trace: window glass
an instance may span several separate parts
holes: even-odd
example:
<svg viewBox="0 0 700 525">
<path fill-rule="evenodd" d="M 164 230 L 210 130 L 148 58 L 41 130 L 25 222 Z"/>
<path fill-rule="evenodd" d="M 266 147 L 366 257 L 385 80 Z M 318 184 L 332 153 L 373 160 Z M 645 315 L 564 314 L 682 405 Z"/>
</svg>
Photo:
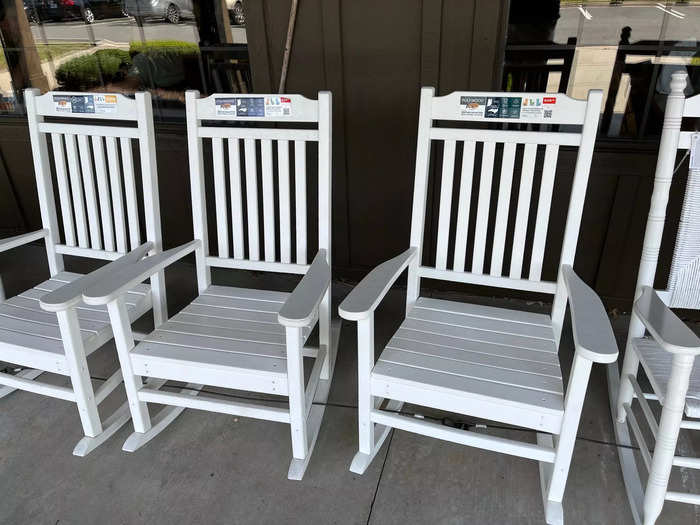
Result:
<svg viewBox="0 0 700 525">
<path fill-rule="evenodd" d="M 697 70 L 700 65 L 697 37 L 700 32 L 700 6 L 695 2 L 671 2 L 611 0 L 582 2 L 563 0 L 513 0 L 510 4 L 509 30 L 505 56 L 503 85 L 506 90 L 561 92 L 577 98 L 585 98 L 589 89 L 602 89 L 604 93 L 601 136 L 632 139 L 652 138 L 660 134 L 671 75 L 674 71 L 683 70 L 689 74 L 690 84 L 686 92 L 688 96 L 697 93 L 700 88 L 700 76 Z"/>
<path fill-rule="evenodd" d="M 0 21 L 4 55 L 0 63 L 0 113 L 21 113 L 21 91 L 27 87 L 36 87 L 42 90 L 99 91 L 120 92 L 128 95 L 141 90 L 149 90 L 153 96 L 155 117 L 159 119 L 182 118 L 185 89 L 197 89 L 204 94 L 215 92 L 238 92 L 251 90 L 243 0 L 24 0 L 24 11 L 18 11 L 12 2 L 3 4 Z"/>
</svg>

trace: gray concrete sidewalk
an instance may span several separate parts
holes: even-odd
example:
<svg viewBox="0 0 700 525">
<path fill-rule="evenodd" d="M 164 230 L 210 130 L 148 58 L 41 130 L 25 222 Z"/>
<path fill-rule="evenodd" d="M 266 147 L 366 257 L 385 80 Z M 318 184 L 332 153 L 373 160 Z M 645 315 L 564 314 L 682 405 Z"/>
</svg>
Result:
<svg viewBox="0 0 700 525">
<path fill-rule="evenodd" d="M 0 400 L 0 523 L 61 525 L 162 524 L 426 524 L 544 524 L 537 463 L 453 444 L 396 430 L 363 477 L 347 471 L 357 447 L 356 415 L 351 406 L 356 404 L 356 333 L 353 325 L 345 322 L 329 403 L 314 454 L 303 481 L 287 481 L 286 475 L 291 455 L 291 442 L 287 425 L 188 410 L 148 445 L 131 455 L 120 450 L 131 429 L 129 425 L 84 459 L 70 454 L 82 434 L 77 411 L 73 404 L 20 391 Z M 564 503 L 566 521 L 571 524 L 632 524 L 613 440 L 604 368 L 595 367 L 585 404 Z M 0 255 L 0 270 L 9 296 L 48 278 L 43 246 L 25 247 Z M 186 261 L 166 272 L 171 314 L 195 297 L 194 266 Z M 387 341 L 401 320 L 405 291 L 392 290 L 377 315 L 378 349 Z M 214 274 L 214 282 L 291 290 L 296 280 L 244 272 L 222 272 Z M 667 502 L 659 524 L 700 524 L 700 508 Z M 91 373 L 103 378 L 118 367 L 114 348 L 111 342 L 90 357 Z M 676 469 L 672 485 L 700 492 L 700 474 Z M 120 386 L 103 405 L 105 415 L 123 402 L 125 395 Z M 700 454 L 700 437 L 684 435 L 680 446 L 687 452 Z M 532 432 L 492 429 L 488 432 L 534 442 Z M 541 309 L 543 305 L 475 298 L 483 303 Z M 622 315 L 613 322 L 620 342 L 625 338 L 627 318 Z M 572 343 L 567 333 L 560 357 L 568 370 Z M 347 284 L 334 283 L 335 304 L 351 289 Z M 68 270 L 87 271 L 91 265 L 70 260 Z M 53 376 L 57 384 L 65 384 L 65 378 Z"/>
</svg>

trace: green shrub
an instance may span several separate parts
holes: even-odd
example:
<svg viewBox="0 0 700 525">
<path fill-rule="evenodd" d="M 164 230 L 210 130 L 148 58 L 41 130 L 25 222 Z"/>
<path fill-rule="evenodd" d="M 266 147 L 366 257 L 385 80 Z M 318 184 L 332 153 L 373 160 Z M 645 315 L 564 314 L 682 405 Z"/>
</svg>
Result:
<svg viewBox="0 0 700 525">
<path fill-rule="evenodd" d="M 62 88 L 73 89 L 86 89 L 94 86 L 123 79 L 131 65 L 131 58 L 128 52 L 120 49 L 103 49 L 91 54 L 74 58 L 60 65 L 56 72 L 56 79 Z"/>
<path fill-rule="evenodd" d="M 133 58 L 136 54 L 145 53 L 152 56 L 161 55 L 195 55 L 199 53 L 199 48 L 196 43 L 174 40 L 155 40 L 143 42 L 135 41 L 130 42 L 129 54 Z"/>
</svg>

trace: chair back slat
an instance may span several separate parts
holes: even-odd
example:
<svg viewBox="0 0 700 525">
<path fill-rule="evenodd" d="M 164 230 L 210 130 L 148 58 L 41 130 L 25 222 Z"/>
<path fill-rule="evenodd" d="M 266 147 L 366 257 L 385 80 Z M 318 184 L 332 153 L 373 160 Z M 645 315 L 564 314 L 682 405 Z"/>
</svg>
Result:
<svg viewBox="0 0 700 525">
<path fill-rule="evenodd" d="M 126 216 L 124 206 L 120 164 L 117 146 L 117 139 L 114 137 L 106 137 L 106 143 L 110 177 L 110 184 L 112 199 L 116 245 L 117 251 L 122 253 L 127 251 L 126 222 Z"/>
<path fill-rule="evenodd" d="M 289 140 L 278 140 L 278 167 L 279 209 L 280 233 L 280 261 L 286 264 L 290 264 L 292 260 L 291 251 L 291 216 L 290 193 Z"/>
<path fill-rule="evenodd" d="M 99 205 L 105 251 L 106 250 L 111 252 L 116 250 L 115 243 L 112 209 L 112 205 L 110 195 L 109 182 L 107 176 L 107 169 L 104 146 L 104 138 L 100 136 L 92 136 L 92 145 L 97 183 L 97 189 L 99 197 Z"/>
<path fill-rule="evenodd" d="M 551 205 L 558 154 L 559 145 L 549 144 L 545 147 L 544 163 L 542 173 L 536 218 L 534 236 L 530 266 L 529 279 L 535 281 L 541 280 L 541 276 L 545 253 L 545 247 L 550 214 Z"/>
<path fill-rule="evenodd" d="M 506 143 L 504 147 L 503 159 L 501 169 L 496 220 L 490 271 L 491 275 L 501 276 L 502 272 L 503 261 L 506 239 L 506 231 L 508 223 L 510 201 L 516 149 L 516 143 Z"/>
<path fill-rule="evenodd" d="M 318 105 L 330 105 L 330 93 L 321 93 L 317 102 L 298 95 L 230 95 L 218 94 L 199 99 L 197 92 L 187 92 L 187 106 L 195 238 L 203 238 L 203 246 L 197 260 L 200 289 L 210 281 L 210 266 L 304 273 L 309 261 L 308 244 L 311 237 L 309 215 L 317 211 L 319 248 L 330 249 L 330 191 L 330 166 L 321 162 L 325 144 L 330 144 L 330 123 L 323 127 L 318 115 L 330 115 L 330 108 L 321 112 Z M 210 255 L 207 241 L 208 217 L 216 221 L 217 252 Z M 207 214 L 206 179 L 213 179 L 215 212 Z M 308 143 L 313 143 L 318 152 L 318 166 L 307 165 L 311 152 Z M 318 188 L 318 205 L 308 206 L 307 192 Z M 318 181 L 309 182 L 307 168 L 318 175 Z M 211 146 L 211 163 L 207 158 L 209 142 Z M 212 174 L 204 168 L 210 165 Z M 259 122 L 259 127 L 248 122 Z"/>
<path fill-rule="evenodd" d="M 124 182 L 125 196 L 128 220 L 130 245 L 130 249 L 134 249 L 141 244 L 141 239 L 138 210 L 133 157 L 131 139 L 126 137 L 120 137 L 120 146 L 124 177 Z"/>
<path fill-rule="evenodd" d="M 97 196 L 95 188 L 95 182 L 89 142 L 86 135 L 81 134 L 77 136 L 78 144 L 78 148 L 83 186 L 85 193 L 85 199 L 91 248 L 98 250 L 102 250 L 102 241 L 100 228 Z"/>
<path fill-rule="evenodd" d="M 263 214 L 264 248 L 264 260 L 268 262 L 272 262 L 276 261 L 275 232 L 275 215 L 274 202 L 273 171 L 272 141 L 269 139 L 261 139 L 262 183 L 263 196 L 262 194 Z"/>
<path fill-rule="evenodd" d="M 444 144 L 442 174 L 440 186 L 440 198 L 436 263 L 436 267 L 440 269 L 446 269 L 448 250 L 448 241 L 450 225 L 450 217 L 452 197 L 456 142 L 452 140 L 446 140 Z"/>
<path fill-rule="evenodd" d="M 72 198 L 73 209 L 78 241 L 78 246 L 82 248 L 89 248 L 87 229 L 87 224 L 82 179 L 78 162 L 76 142 L 74 134 L 66 134 L 65 139 L 66 155 L 68 167 Z"/>
<path fill-rule="evenodd" d="M 492 93 L 461 92 L 435 98 L 432 88 L 423 88 L 421 96 L 410 246 L 418 249 L 419 260 L 409 266 L 407 309 L 411 307 L 419 293 L 420 279 L 425 277 L 524 290 L 558 293 L 560 280 L 543 282 L 543 264 L 555 246 L 548 246 L 548 230 L 551 222 L 552 200 L 560 146 L 579 148 L 559 264 L 572 264 L 577 239 L 602 95 L 599 91 L 590 91 L 588 101 L 572 99 L 562 94 Z M 426 221 L 430 218 L 425 200 L 432 185 L 438 196 L 437 229 L 426 251 L 424 235 Z M 527 130 L 465 128 L 464 122 L 529 124 Z M 531 130 L 534 124 L 547 131 Z M 431 159 L 435 160 L 436 169 L 431 171 Z M 434 254 L 434 262 L 423 257 Z M 552 124 L 565 125 L 552 130 Z"/>
<path fill-rule="evenodd" d="M 241 178 L 240 149 L 239 139 L 228 139 L 228 147 L 230 174 L 231 209 L 233 238 L 233 255 L 235 259 L 244 259 L 245 255 L 243 209 Z"/>
<path fill-rule="evenodd" d="M 306 173 L 306 142 L 302 140 L 295 140 L 295 196 L 296 212 L 295 217 L 296 239 L 296 260 L 297 264 L 307 264 L 307 204 L 306 200 L 307 196 Z"/>
<path fill-rule="evenodd" d="M 467 237 L 469 225 L 469 219 L 471 204 L 471 190 L 473 182 L 473 176 L 476 141 L 465 141 L 463 148 L 458 210 L 457 220 L 457 224 L 462 226 L 457 228 L 455 242 L 455 247 L 453 265 L 453 270 L 459 272 L 463 272 L 465 268 L 465 263 L 467 244 Z"/>
<path fill-rule="evenodd" d="M 64 231 L 65 243 L 69 246 L 76 246 L 76 241 L 73 217 L 72 204 L 72 199 L 66 171 L 65 157 L 63 145 L 63 136 L 58 133 L 51 133 L 51 140 L 57 181 L 59 192 L 60 206 Z"/>
<path fill-rule="evenodd" d="M 520 279 L 522 276 L 522 271 L 525 248 L 527 229 L 535 167 L 537 151 L 537 144 L 530 143 L 525 145 L 523 155 L 523 159 L 520 182 L 513 240 L 509 277 L 513 279 Z"/>
</svg>

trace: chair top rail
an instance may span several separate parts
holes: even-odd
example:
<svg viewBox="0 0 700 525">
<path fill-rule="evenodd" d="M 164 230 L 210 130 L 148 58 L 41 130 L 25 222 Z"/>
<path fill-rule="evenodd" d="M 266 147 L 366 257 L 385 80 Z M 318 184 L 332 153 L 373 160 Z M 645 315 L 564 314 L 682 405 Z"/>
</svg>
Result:
<svg viewBox="0 0 700 525">
<path fill-rule="evenodd" d="M 446 120 L 501 123 L 530 123 L 583 125 L 588 100 L 575 99 L 560 93 L 479 92 L 462 91 L 432 98 L 431 120 Z"/>
<path fill-rule="evenodd" d="M 197 119 L 204 120 L 247 121 L 272 122 L 318 122 L 319 118 L 318 101 L 301 95 L 257 94 L 223 94 L 217 93 L 204 98 L 195 98 L 195 108 Z"/>
<path fill-rule="evenodd" d="M 35 97 L 37 113 L 42 116 L 57 117 L 68 117 L 90 119 L 121 120 L 137 121 L 139 117 L 136 100 L 127 97 L 118 93 L 67 92 L 51 91 Z M 138 92 L 135 96 L 146 95 Z"/>
</svg>

